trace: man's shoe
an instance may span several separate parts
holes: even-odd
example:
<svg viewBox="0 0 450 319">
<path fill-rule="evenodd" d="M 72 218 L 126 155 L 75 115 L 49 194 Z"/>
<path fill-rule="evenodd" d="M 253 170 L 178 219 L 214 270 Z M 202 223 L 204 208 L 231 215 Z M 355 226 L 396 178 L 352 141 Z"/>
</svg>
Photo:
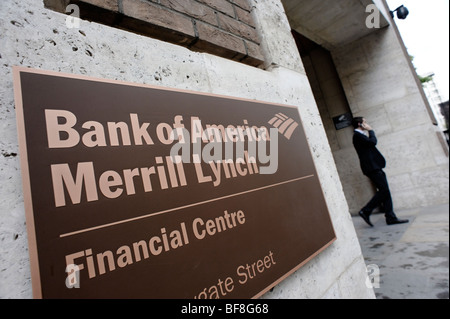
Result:
<svg viewBox="0 0 450 319">
<path fill-rule="evenodd" d="M 363 211 L 360 211 L 359 214 L 359 216 L 363 218 L 363 219 L 369 226 L 373 227 L 373 225 L 370 220 L 370 213 L 367 213 Z"/>
<path fill-rule="evenodd" d="M 386 220 L 387 225 L 392 225 L 401 224 L 408 223 L 409 221 L 409 220 L 393 219 L 391 220 Z"/>
</svg>

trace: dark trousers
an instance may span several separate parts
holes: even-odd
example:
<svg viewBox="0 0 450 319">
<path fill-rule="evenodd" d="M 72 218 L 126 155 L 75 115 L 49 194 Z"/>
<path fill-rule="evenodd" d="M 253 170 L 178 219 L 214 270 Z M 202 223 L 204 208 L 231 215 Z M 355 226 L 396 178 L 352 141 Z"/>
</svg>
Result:
<svg viewBox="0 0 450 319">
<path fill-rule="evenodd" d="M 374 209 L 382 205 L 384 210 L 386 219 L 394 219 L 397 217 L 393 211 L 393 204 L 389 187 L 386 175 L 383 170 L 380 169 L 366 174 L 374 184 L 377 189 L 377 191 L 373 198 L 372 198 L 362 210 L 367 213 L 371 213 Z"/>
</svg>

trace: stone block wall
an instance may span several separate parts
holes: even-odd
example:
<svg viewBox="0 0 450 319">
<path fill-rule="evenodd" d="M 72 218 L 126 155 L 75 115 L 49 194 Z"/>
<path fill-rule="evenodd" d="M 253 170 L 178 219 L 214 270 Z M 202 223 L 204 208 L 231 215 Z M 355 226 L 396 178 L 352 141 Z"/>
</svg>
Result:
<svg viewBox="0 0 450 319">
<path fill-rule="evenodd" d="M 374 129 L 378 139 L 378 147 L 388 161 L 386 169 L 394 204 L 394 210 L 400 210 L 449 203 L 449 182 L 448 157 L 436 134 L 436 130 L 431 121 L 421 86 L 417 81 L 415 72 L 395 25 L 395 21 L 391 20 L 391 26 L 332 51 L 333 57 L 351 108 L 353 115 L 365 117 Z M 362 176 L 356 154 L 352 145 L 344 145 L 334 152 L 338 169 L 351 212 L 355 215 L 373 196 L 374 191 L 368 178 Z M 385 9 L 382 1 L 378 7 Z"/>
<path fill-rule="evenodd" d="M 79 9 L 80 18 L 127 30 L 154 38 L 185 46 L 192 50 L 209 53 L 254 66 L 262 66 L 264 58 L 260 46 L 260 41 L 254 20 L 251 13 L 252 7 L 247 0 L 78 0 L 74 1 L 64 0 L 44 0 L 45 6 L 55 11 L 72 15 L 77 14 L 69 8 L 69 4 L 75 4 Z"/>
</svg>

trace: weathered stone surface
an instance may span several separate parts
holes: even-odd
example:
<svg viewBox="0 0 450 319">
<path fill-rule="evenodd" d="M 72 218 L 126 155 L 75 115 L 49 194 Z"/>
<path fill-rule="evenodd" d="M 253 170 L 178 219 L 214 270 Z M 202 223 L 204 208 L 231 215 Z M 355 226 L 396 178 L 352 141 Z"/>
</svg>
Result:
<svg viewBox="0 0 450 319">
<path fill-rule="evenodd" d="M 217 25 L 217 21 L 215 13 L 213 9 L 207 6 L 202 5 L 195 1 L 191 0 L 161 0 L 161 5 L 165 7 L 187 15 L 201 21 L 206 22 L 213 25 Z"/>
<path fill-rule="evenodd" d="M 220 56 L 232 59 L 236 59 L 240 60 L 245 56 L 247 52 L 244 43 L 242 39 L 230 34 L 210 25 L 198 21 L 197 26 L 199 40 L 191 47 L 201 51 L 214 53 Z"/>
<path fill-rule="evenodd" d="M 189 43 L 193 41 L 195 37 L 195 32 L 192 20 L 178 13 L 138 0 L 123 0 L 122 5 L 124 15 L 132 19 L 125 19 L 122 23 L 122 25 L 139 33 L 147 34 L 155 37 L 159 39 L 167 39 L 177 43 Z"/>
<path fill-rule="evenodd" d="M 268 293 L 264 298 L 373 298 L 373 290 L 365 289 L 364 278 L 366 273 L 359 246 L 319 112 L 304 71 L 281 4 L 279 0 L 252 1 L 252 13 L 261 24 L 257 24 L 263 35 L 261 40 L 265 48 L 264 55 L 271 64 L 267 71 L 209 54 L 194 52 L 184 47 L 82 19 L 79 28 L 67 28 L 66 23 L 67 16 L 44 8 L 43 2 L 32 0 L 1 0 L 0 6 L 0 128 L 0 260 L 0 298 L 31 298 L 31 288 L 27 237 L 21 181 L 20 166 L 21 155 L 18 148 L 11 67 L 16 65 L 88 76 L 217 94 L 289 105 L 298 107 L 337 236 L 338 240 L 324 252 L 277 286 L 272 293 Z M 236 46 L 241 57 L 253 50 L 250 45 Z M 244 2 L 228 2 L 250 9 Z"/>
</svg>

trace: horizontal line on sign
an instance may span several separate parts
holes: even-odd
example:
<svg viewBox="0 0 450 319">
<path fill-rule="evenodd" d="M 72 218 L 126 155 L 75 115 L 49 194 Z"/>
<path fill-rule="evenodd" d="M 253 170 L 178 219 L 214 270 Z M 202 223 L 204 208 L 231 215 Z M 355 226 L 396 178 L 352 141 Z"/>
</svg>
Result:
<svg viewBox="0 0 450 319">
<path fill-rule="evenodd" d="M 145 215 L 132 218 L 110 223 L 105 224 L 76 231 L 63 234 L 59 236 L 61 238 L 73 236 L 79 234 L 88 232 L 113 226 L 130 222 L 151 217 L 163 214 L 172 212 L 183 209 L 201 205 L 229 198 L 236 197 L 241 195 L 250 193 L 274 187 L 314 177 L 314 175 L 309 175 L 302 177 L 298 178 L 258 188 L 237 193 L 216 198 L 195 203 L 187 205 L 156 212 Z"/>
</svg>

